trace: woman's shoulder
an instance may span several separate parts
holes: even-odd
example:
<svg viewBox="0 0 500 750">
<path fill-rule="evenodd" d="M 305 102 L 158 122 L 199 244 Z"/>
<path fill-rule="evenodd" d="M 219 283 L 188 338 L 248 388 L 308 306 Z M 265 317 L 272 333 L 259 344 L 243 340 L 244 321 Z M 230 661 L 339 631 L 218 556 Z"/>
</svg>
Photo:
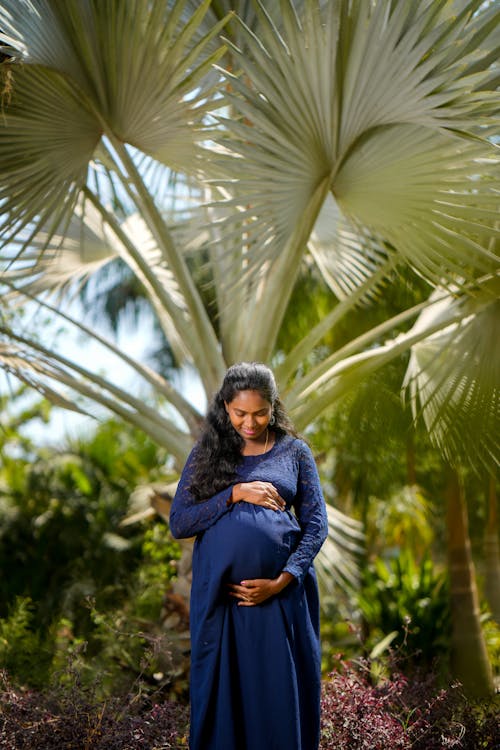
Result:
<svg viewBox="0 0 500 750">
<path fill-rule="evenodd" d="M 304 452 L 310 452 L 310 449 L 308 445 L 303 439 L 290 434 L 286 434 L 279 436 L 278 441 L 280 448 L 284 451 L 290 451 L 299 456 L 304 454 Z"/>
</svg>

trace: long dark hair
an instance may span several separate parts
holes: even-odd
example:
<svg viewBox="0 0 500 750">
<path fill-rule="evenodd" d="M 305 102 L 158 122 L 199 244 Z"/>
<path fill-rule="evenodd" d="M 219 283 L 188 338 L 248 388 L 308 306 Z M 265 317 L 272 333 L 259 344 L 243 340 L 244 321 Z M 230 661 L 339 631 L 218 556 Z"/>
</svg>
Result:
<svg viewBox="0 0 500 750">
<path fill-rule="evenodd" d="M 216 394 L 209 408 L 196 449 L 196 460 L 190 490 L 196 500 L 202 501 L 231 485 L 235 479 L 237 466 L 242 459 L 243 438 L 236 432 L 231 423 L 224 403 L 230 403 L 240 391 L 251 390 L 256 391 L 271 404 L 273 420 L 271 427 L 277 436 L 288 434 L 298 436 L 286 413 L 279 396 L 274 376 L 271 370 L 264 364 L 243 362 L 231 366 L 227 371 L 220 389 Z"/>
</svg>

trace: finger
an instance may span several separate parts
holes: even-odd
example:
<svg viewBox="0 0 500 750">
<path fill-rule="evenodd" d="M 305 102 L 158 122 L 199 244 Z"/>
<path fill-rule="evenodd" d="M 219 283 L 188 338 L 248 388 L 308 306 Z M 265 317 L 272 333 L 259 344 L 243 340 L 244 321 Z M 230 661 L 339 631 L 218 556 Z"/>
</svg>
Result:
<svg viewBox="0 0 500 750">
<path fill-rule="evenodd" d="M 264 505 L 264 507 L 265 507 L 275 512 L 279 512 L 281 510 L 280 508 L 275 502 L 271 501 L 266 501 Z"/>
<path fill-rule="evenodd" d="M 281 509 L 280 505 L 278 500 L 273 497 L 266 497 L 264 501 L 264 506 L 268 508 L 276 511 L 280 511 Z"/>
<path fill-rule="evenodd" d="M 231 586 L 230 589 L 230 593 L 234 594 L 232 595 L 242 596 L 246 595 L 246 591 L 243 587 L 235 586 Z"/>
<path fill-rule="evenodd" d="M 241 586 L 246 588 L 247 589 L 256 588 L 262 585 L 267 583 L 270 579 L 247 579 L 243 581 L 241 581 Z"/>
<path fill-rule="evenodd" d="M 246 601 L 249 601 L 244 595 L 232 592 L 229 592 L 229 596 L 238 600 L 239 600 L 238 603 Z"/>
<path fill-rule="evenodd" d="M 285 502 L 274 485 L 270 484 L 269 485 L 269 493 L 272 498 L 273 499 L 281 503 Z"/>
<path fill-rule="evenodd" d="M 281 497 L 276 489 L 272 486 L 272 492 L 268 495 L 268 499 L 275 504 L 277 508 L 281 510 L 285 508 L 286 504 L 285 500 Z"/>
</svg>

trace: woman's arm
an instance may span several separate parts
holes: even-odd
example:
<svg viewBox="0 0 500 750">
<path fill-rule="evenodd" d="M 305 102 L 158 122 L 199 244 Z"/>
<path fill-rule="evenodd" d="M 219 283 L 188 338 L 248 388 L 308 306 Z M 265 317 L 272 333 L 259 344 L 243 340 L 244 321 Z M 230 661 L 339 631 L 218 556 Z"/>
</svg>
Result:
<svg viewBox="0 0 500 750">
<path fill-rule="evenodd" d="M 232 491 L 232 486 L 228 487 L 202 502 L 197 502 L 194 498 L 189 489 L 194 471 L 194 465 L 196 458 L 196 448 L 194 448 L 190 455 L 182 472 L 172 504 L 170 514 L 170 528 L 172 535 L 176 538 L 186 538 L 194 536 L 204 531 L 212 525 L 229 510 Z"/>
<path fill-rule="evenodd" d="M 301 583 L 304 577 L 327 536 L 328 530 L 328 525 L 326 509 L 317 469 L 313 456 L 309 448 L 305 443 L 301 443 L 299 449 L 299 471 L 297 493 L 294 503 L 295 512 L 302 531 L 301 539 L 295 550 L 290 556 L 283 570 L 291 574 Z"/>
</svg>

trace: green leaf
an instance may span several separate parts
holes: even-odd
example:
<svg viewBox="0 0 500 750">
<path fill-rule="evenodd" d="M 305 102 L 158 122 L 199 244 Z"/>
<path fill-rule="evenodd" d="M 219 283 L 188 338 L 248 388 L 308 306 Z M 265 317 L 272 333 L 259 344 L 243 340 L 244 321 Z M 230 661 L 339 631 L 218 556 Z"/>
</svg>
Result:
<svg viewBox="0 0 500 750">
<path fill-rule="evenodd" d="M 227 224 L 246 222 L 250 273 L 257 273 L 264 261 L 284 255 L 288 264 L 296 263 L 294 237 L 319 187 L 327 179 L 345 220 L 390 243 L 406 261 L 432 279 L 451 278 L 458 271 L 469 278 L 492 268 L 499 260 L 489 251 L 489 243 L 496 234 L 498 163 L 493 147 L 478 137 L 498 110 L 498 100 L 492 91 L 480 90 L 490 78 L 495 63 L 481 48 L 485 34 L 491 45 L 498 34 L 500 16 L 470 4 L 460 15 L 440 14 L 434 3 L 418 7 L 403 0 L 379 3 L 326 4 L 321 11 L 313 1 L 304 3 L 304 12 L 299 18 L 290 2 L 284 2 L 282 12 L 283 29 L 278 29 L 261 8 L 259 32 L 248 30 L 245 51 L 231 48 L 242 68 L 242 76 L 226 73 L 230 116 L 221 121 L 226 133 L 217 139 L 226 152 L 220 159 L 217 182 L 229 195 L 225 204 L 234 210 Z M 476 206 L 482 215 L 482 228 L 457 223 L 462 211 Z M 467 63 L 475 65 L 473 74 L 463 71 Z M 465 63 L 456 51 L 465 50 Z"/>
<path fill-rule="evenodd" d="M 433 441 L 440 449 L 451 464 L 462 462 L 494 473 L 500 461 L 500 360 L 497 343 L 500 320 L 500 306 L 498 291 L 498 279 L 491 279 L 471 297 L 448 298 L 422 313 L 412 330 L 416 332 L 448 315 L 453 308 L 464 309 L 463 319 L 440 330 L 413 345 L 404 384 L 409 394 L 415 418 L 422 417 Z"/>
<path fill-rule="evenodd" d="M 2 204 L 1 232 L 4 242 L 8 242 L 33 221 L 50 235 L 68 221 L 74 208 L 79 191 L 86 178 L 88 164 L 101 135 L 100 124 L 73 86 L 60 74 L 46 69 L 23 66 L 15 71 L 13 97 L 0 122 L 0 200 Z"/>
<path fill-rule="evenodd" d="M 376 659 L 384 653 L 389 648 L 391 644 L 398 635 L 398 631 L 392 631 L 378 642 L 371 650 L 369 656 L 370 659 Z"/>
</svg>

